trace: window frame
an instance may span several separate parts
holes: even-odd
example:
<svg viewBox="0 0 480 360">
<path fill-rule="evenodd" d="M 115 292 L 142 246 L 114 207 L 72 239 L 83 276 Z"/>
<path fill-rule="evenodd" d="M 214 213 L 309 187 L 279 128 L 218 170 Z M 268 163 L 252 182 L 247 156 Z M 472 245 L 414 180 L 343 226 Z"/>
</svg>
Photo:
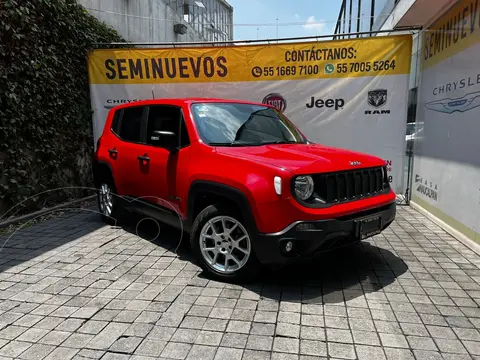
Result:
<svg viewBox="0 0 480 360">
<path fill-rule="evenodd" d="M 259 104 L 239 102 L 216 102 L 200 101 L 198 102 L 194 102 L 189 105 L 189 108 L 194 126 L 198 134 L 198 136 L 203 143 L 208 146 L 214 147 L 221 146 L 219 145 L 211 145 L 209 141 L 207 141 L 198 126 L 196 116 L 195 118 L 194 106 L 199 105 L 205 104 L 214 105 L 226 105 L 231 104 L 236 105 L 263 106 Z M 303 142 L 297 144 L 307 144 L 311 142 L 290 119 L 284 113 L 273 107 L 263 104 L 266 109 L 269 108 L 276 112 L 280 122 L 282 122 L 289 132 L 292 132 L 292 126 L 295 131 L 302 139 Z M 229 146 L 227 145 L 221 145 L 223 146 Z M 257 146 L 256 144 L 251 146 Z"/>
<path fill-rule="evenodd" d="M 112 117 L 112 120 L 110 128 L 110 131 L 118 137 L 119 137 L 118 131 L 117 130 L 121 127 L 123 118 L 123 108 L 115 110 Z M 116 118 L 117 116 L 118 114 L 118 119 Z"/>
<path fill-rule="evenodd" d="M 153 104 L 145 106 L 147 108 L 145 120 L 145 127 L 144 131 L 145 141 L 145 145 L 157 148 L 163 148 L 160 146 L 148 143 L 148 135 L 147 133 L 150 110 L 153 107 L 163 107 L 174 108 L 180 110 L 178 119 L 177 140 L 179 145 L 178 150 L 189 147 L 192 142 L 191 137 L 188 131 L 188 127 L 187 126 L 183 107 L 178 105 L 166 104 Z M 182 144 L 182 121 L 185 126 L 184 127 L 186 131 L 188 139 L 188 143 L 186 145 Z"/>
<path fill-rule="evenodd" d="M 111 132 L 119 139 L 124 142 L 133 144 L 146 145 L 146 114 L 148 117 L 148 106 L 142 105 L 133 105 L 135 106 L 130 106 L 116 110 L 121 112 L 120 118 L 118 122 L 118 129 L 121 133 L 121 128 L 123 124 L 125 110 L 136 108 L 142 108 L 142 116 L 140 126 L 140 137 L 139 141 L 133 141 L 127 140 L 121 137 L 119 133 L 115 132 L 113 128 L 113 119 L 112 122 Z"/>
</svg>

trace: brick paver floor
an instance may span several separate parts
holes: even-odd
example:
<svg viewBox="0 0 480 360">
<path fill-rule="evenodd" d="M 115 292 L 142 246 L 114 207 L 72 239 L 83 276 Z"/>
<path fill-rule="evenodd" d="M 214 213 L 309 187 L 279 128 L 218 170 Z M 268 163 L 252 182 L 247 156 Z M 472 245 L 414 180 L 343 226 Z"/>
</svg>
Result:
<svg viewBox="0 0 480 360">
<path fill-rule="evenodd" d="M 459 360 L 480 358 L 480 269 L 480 257 L 410 207 L 399 207 L 396 222 L 384 233 L 360 244 L 325 256 L 314 264 L 264 271 L 256 283 L 241 286 L 208 281 L 193 262 L 188 247 L 178 245 L 179 234 L 162 228 L 157 239 L 158 230 L 151 219 L 120 228 L 103 225 L 97 215 L 90 212 L 70 213 L 21 230 L 9 238 L 3 237 L 0 255 L 0 359 L 154 359 L 289 359 L 358 359 L 362 360 L 439 359 Z"/>
</svg>

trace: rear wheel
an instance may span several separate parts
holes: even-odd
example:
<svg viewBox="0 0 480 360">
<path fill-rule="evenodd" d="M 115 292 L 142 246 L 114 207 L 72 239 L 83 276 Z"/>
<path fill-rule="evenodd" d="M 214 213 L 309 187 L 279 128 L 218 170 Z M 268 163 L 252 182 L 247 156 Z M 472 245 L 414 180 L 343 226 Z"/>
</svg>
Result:
<svg viewBox="0 0 480 360">
<path fill-rule="evenodd" d="M 206 273 L 215 278 L 224 281 L 242 281 L 250 279 L 255 273 L 258 268 L 258 262 L 252 249 L 252 241 L 251 236 L 247 228 L 238 214 L 222 205 L 211 205 L 202 210 L 195 220 L 191 232 L 191 242 L 192 248 L 199 261 L 202 268 Z"/>
<path fill-rule="evenodd" d="M 118 196 L 116 192 L 115 186 L 109 181 L 101 181 L 99 185 L 97 198 L 99 210 L 103 221 L 110 225 L 117 225 L 121 221 L 122 211 Z"/>
</svg>

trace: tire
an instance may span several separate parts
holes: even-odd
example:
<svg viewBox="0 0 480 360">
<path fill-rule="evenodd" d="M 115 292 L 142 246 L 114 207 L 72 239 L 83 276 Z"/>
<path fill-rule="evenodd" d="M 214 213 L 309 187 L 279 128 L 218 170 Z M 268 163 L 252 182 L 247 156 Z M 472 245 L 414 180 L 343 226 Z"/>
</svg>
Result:
<svg viewBox="0 0 480 360">
<path fill-rule="evenodd" d="M 113 226 L 115 225 L 119 225 L 123 219 L 124 212 L 118 197 L 117 192 L 115 186 L 111 180 L 105 180 L 101 179 L 99 183 L 97 197 L 98 207 L 103 221 L 108 224 Z M 109 196 L 111 207 L 110 211 L 106 205 L 107 196 Z"/>
<path fill-rule="evenodd" d="M 259 263 L 253 251 L 251 234 L 239 214 L 226 206 L 221 204 L 217 204 L 208 206 L 200 212 L 194 221 L 190 235 L 190 239 L 192 250 L 202 269 L 208 276 L 216 280 L 236 283 L 250 281 L 255 275 L 259 267 Z M 213 234 L 212 229 L 213 225 L 217 231 L 217 234 Z M 229 229 L 228 233 L 224 232 Z"/>
</svg>

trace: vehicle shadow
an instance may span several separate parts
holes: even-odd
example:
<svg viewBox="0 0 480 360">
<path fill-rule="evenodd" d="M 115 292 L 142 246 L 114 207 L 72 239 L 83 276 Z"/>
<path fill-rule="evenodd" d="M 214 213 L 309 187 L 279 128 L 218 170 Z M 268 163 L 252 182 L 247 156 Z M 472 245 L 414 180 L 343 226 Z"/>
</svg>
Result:
<svg viewBox="0 0 480 360">
<path fill-rule="evenodd" d="M 293 265 L 277 269 L 262 268 L 255 281 L 244 284 L 216 284 L 240 290 L 248 290 L 263 299 L 279 300 L 293 302 L 324 304 L 342 303 L 346 301 L 364 301 L 364 295 L 375 292 L 393 283 L 397 277 L 406 272 L 408 268 L 405 262 L 388 250 L 375 245 L 373 241 L 366 241 L 322 255 L 310 263 Z M 55 266 L 60 270 L 90 250 L 84 247 L 89 245 L 103 247 L 116 239 L 115 227 L 106 227 L 97 213 L 78 210 L 25 228 L 17 233 L 0 237 L 2 247 L 0 251 L 0 273 L 7 271 L 13 267 L 20 266 L 15 272 L 23 270 L 23 263 L 33 259 L 40 261 L 54 257 L 49 251 L 68 246 L 77 246 L 76 253 L 54 258 Z M 188 235 L 162 224 L 160 229 L 154 220 L 132 214 L 129 218 L 119 229 L 139 237 L 169 252 L 180 260 L 192 264 L 193 275 L 199 268 L 190 250 Z M 191 286 L 206 286 L 208 277 L 201 271 L 191 279 Z"/>
<path fill-rule="evenodd" d="M 388 250 L 377 246 L 370 239 L 359 243 L 326 253 L 307 263 L 290 265 L 278 268 L 263 267 L 254 282 L 237 285 L 227 285 L 240 289 L 246 289 L 258 294 L 261 298 L 294 302 L 324 304 L 351 301 L 377 291 L 394 282 L 397 277 L 405 273 L 408 269 L 407 264 L 400 258 Z M 196 264 L 195 259 L 189 248 L 189 239 L 187 234 L 183 235 L 182 242 L 179 246 L 180 231 L 170 228 L 162 227 L 162 234 L 155 239 L 150 241 L 167 250 L 176 252 L 180 259 Z M 145 239 L 151 239 L 155 234 L 156 228 L 150 223 L 140 227 L 124 226 L 125 230 L 134 233 Z M 209 277 L 201 271 L 197 276 L 204 279 Z"/>
<path fill-rule="evenodd" d="M 189 235 L 177 229 L 159 222 L 147 216 L 140 213 L 129 212 L 126 220 L 122 222 L 121 227 L 124 231 L 137 236 L 155 245 L 160 247 L 168 252 L 176 254 L 180 260 L 186 261 L 196 265 L 195 258 L 190 250 L 189 241 Z"/>
<path fill-rule="evenodd" d="M 278 299 L 278 291 L 272 291 L 270 296 L 268 289 L 282 288 L 281 301 L 324 304 L 347 302 L 377 291 L 394 282 L 396 278 L 408 270 L 407 264 L 400 258 L 388 250 L 376 246 L 369 240 L 341 248 L 321 255 L 308 263 L 289 265 L 279 269 L 262 272 L 258 281 L 262 283 L 262 297 L 267 298 Z"/>
<path fill-rule="evenodd" d="M 79 241 L 102 229 L 105 225 L 101 220 L 99 215 L 93 212 L 89 209 L 76 209 L 53 211 L 47 215 L 52 217 L 51 218 L 28 226 L 28 222 L 18 225 L 14 231 L 0 236 L 0 274 L 6 271 L 17 266 L 21 266 L 30 260 L 41 261 L 50 256 L 49 252 Z M 58 262 L 66 266 L 75 259 L 73 258 L 58 258 Z M 22 267 L 19 271 L 24 270 Z"/>
</svg>

